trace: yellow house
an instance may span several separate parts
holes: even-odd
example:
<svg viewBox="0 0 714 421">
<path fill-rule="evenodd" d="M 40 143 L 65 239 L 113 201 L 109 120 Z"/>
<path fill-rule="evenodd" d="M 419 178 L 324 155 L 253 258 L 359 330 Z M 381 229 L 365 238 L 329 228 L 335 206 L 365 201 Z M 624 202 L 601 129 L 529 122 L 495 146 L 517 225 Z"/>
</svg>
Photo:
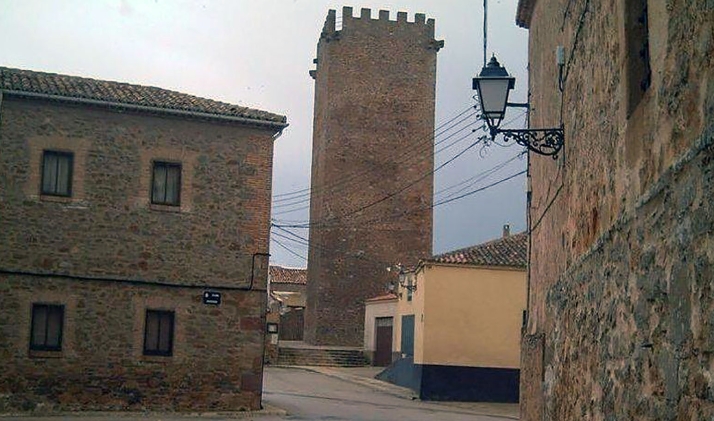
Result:
<svg viewBox="0 0 714 421">
<path fill-rule="evenodd" d="M 382 379 L 408 387 L 418 392 L 421 399 L 440 400 L 517 402 L 519 386 L 520 336 L 523 313 L 526 307 L 527 234 L 523 233 L 511 236 L 505 230 L 503 238 L 475 246 L 450 252 L 421 261 L 413 272 L 405 274 L 398 288 L 397 312 L 394 322 L 394 352 L 403 357 L 380 375 Z"/>
</svg>

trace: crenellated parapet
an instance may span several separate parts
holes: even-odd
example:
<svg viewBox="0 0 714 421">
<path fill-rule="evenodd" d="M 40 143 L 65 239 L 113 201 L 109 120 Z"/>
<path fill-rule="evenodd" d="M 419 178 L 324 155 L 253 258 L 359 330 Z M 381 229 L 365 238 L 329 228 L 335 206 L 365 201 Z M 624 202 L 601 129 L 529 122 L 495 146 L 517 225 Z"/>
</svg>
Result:
<svg viewBox="0 0 714 421">
<path fill-rule="evenodd" d="M 355 16 L 353 7 L 343 6 L 341 16 L 338 16 L 336 10 L 332 9 L 328 11 L 328 15 L 325 22 L 321 36 L 321 38 L 328 41 L 339 39 L 342 29 L 348 29 L 355 25 L 368 21 L 372 24 L 379 22 L 395 27 L 411 27 L 429 35 L 433 38 L 435 22 L 433 18 L 426 19 L 426 15 L 422 13 L 418 13 L 414 14 L 414 19 L 410 20 L 407 12 L 400 11 L 396 13 L 396 20 L 392 20 L 390 11 L 386 10 L 379 10 L 376 19 L 372 17 L 372 9 L 368 8 L 361 8 L 358 16 Z"/>
<path fill-rule="evenodd" d="M 415 13 L 412 20 L 407 12 L 399 11 L 395 15 L 386 10 L 378 10 L 375 17 L 372 8 L 361 8 L 357 16 L 353 7 L 344 6 L 340 16 L 335 9 L 329 10 L 320 37 L 318 48 L 319 57 L 320 45 L 338 41 L 346 37 L 350 39 L 381 39 L 385 42 L 390 42 L 397 38 L 413 40 L 412 46 L 437 53 L 444 45 L 444 41 L 434 39 L 435 21 L 432 17 L 427 20 L 425 13 Z M 315 80 L 318 70 L 316 69 L 309 72 L 311 77 Z"/>
</svg>

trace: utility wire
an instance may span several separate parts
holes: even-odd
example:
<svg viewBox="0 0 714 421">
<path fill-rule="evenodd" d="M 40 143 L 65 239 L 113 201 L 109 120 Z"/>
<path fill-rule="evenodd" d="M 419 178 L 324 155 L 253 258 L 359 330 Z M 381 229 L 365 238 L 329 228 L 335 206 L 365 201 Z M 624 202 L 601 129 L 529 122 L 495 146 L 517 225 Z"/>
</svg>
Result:
<svg viewBox="0 0 714 421">
<path fill-rule="evenodd" d="M 272 241 L 276 243 L 279 246 L 291 254 L 307 262 L 308 259 L 305 257 L 292 250 L 278 240 L 272 237 Z"/>
<path fill-rule="evenodd" d="M 440 199 L 447 199 L 456 195 L 472 187 L 479 182 L 502 169 L 512 162 L 526 155 L 527 151 L 523 151 L 505 161 L 487 170 L 473 176 L 456 184 L 443 189 L 435 193 L 435 198 L 441 195 L 445 196 Z M 445 195 L 444 194 L 448 191 L 458 187 L 462 187 L 454 192 Z M 468 184 L 462 188 L 464 184 Z"/>
<path fill-rule="evenodd" d="M 276 232 L 272 232 L 272 234 L 289 240 L 301 245 L 307 245 L 304 243 L 309 243 L 309 247 L 322 251 L 332 251 L 332 249 L 321 244 L 313 239 L 308 239 L 297 234 L 287 229 L 271 223 L 271 227 L 275 228 L 288 234 L 293 238 L 288 237 Z M 364 255 L 351 255 L 346 253 L 341 255 L 344 258 L 348 258 L 348 259 L 365 261 L 382 265 L 388 266 L 392 264 L 392 262 L 387 262 L 375 258 L 371 258 Z"/>
<path fill-rule="evenodd" d="M 479 130 L 484 128 L 483 124 L 481 127 L 474 129 L 468 134 L 459 138 L 436 152 L 437 154 L 461 142 L 467 138 L 473 133 Z M 273 209 L 278 209 L 282 207 L 298 205 L 304 203 L 306 204 L 310 202 L 310 200 L 320 196 L 320 193 L 316 193 L 313 197 L 308 197 L 297 202 L 289 203 L 291 204 L 274 205 Z M 300 207 L 287 210 L 282 210 L 274 214 L 279 215 L 296 212 L 301 210 L 308 209 L 309 205 Z M 453 133 L 443 140 L 445 141 L 469 128 L 469 126 L 466 126 Z M 435 170 L 425 175 L 432 174 L 437 170 Z M 400 165 L 406 165 L 403 161 Z M 325 194 L 324 190 L 321 194 Z"/>
<path fill-rule="evenodd" d="M 433 174 L 446 166 L 484 140 L 482 136 L 478 140 L 472 143 L 453 157 L 434 169 L 412 181 L 402 186 L 395 191 L 377 200 L 362 206 L 356 209 L 340 215 L 321 221 L 310 221 L 303 225 L 305 226 L 319 226 L 338 221 L 347 217 L 363 211 L 387 200 L 406 190 L 415 185 L 427 177 Z M 465 138 L 472 135 L 473 132 L 463 137 Z"/>
<path fill-rule="evenodd" d="M 472 147 L 481 142 L 486 142 L 488 135 L 482 136 L 475 142 L 435 169 L 428 172 L 422 176 L 404 186 L 397 191 L 392 193 L 377 201 L 369 204 L 358 209 L 336 217 L 331 218 L 332 221 L 337 220 L 352 215 L 384 201 L 406 190 L 425 178 L 433 174 L 452 162 Z M 322 224 L 326 221 L 306 221 L 298 225 L 301 227 L 313 226 Z M 276 217 L 278 215 L 295 212 L 299 210 L 307 209 L 310 205 L 288 211 L 279 212 L 275 213 Z M 472 132 L 452 143 L 457 143 L 474 133 L 479 129 L 474 129 Z M 505 123 L 507 125 L 521 117 L 526 112 L 524 112 Z M 296 223 L 291 225 L 298 227 Z M 485 126 L 482 124 L 481 129 Z M 284 224 L 287 226 L 291 224 Z"/>
<path fill-rule="evenodd" d="M 396 157 L 397 159 L 418 156 L 423 149 L 416 148 L 425 145 L 431 149 L 435 146 L 432 141 L 467 120 L 471 117 L 478 113 L 476 106 L 470 106 L 460 113 L 438 127 L 431 133 L 423 138 L 419 139 L 413 147 L 407 151 Z M 278 194 L 273 197 L 273 202 L 278 203 L 289 200 L 308 195 L 312 192 L 321 190 L 332 189 L 350 179 L 356 178 L 370 171 L 366 170 L 361 173 L 354 173 L 347 177 L 333 181 L 331 184 L 314 188 L 310 187 L 292 192 Z M 472 110 L 477 110 L 463 118 L 462 116 Z M 443 128 L 460 118 L 459 121 L 448 127 Z"/>
<path fill-rule="evenodd" d="M 381 216 L 369 220 L 357 222 L 360 227 L 366 227 L 374 225 L 374 224 L 405 217 L 407 215 L 420 211 L 431 209 L 475 194 L 489 189 L 526 173 L 526 169 L 518 172 L 484 186 L 452 198 L 445 199 L 429 205 L 421 205 L 402 211 L 394 213 L 390 216 Z M 339 228 L 346 228 L 352 226 L 350 225 L 312 226 L 305 224 L 281 224 L 274 221 L 270 224 L 275 227 L 286 228 L 294 228 L 303 229 L 314 228 L 318 229 Z"/>
</svg>

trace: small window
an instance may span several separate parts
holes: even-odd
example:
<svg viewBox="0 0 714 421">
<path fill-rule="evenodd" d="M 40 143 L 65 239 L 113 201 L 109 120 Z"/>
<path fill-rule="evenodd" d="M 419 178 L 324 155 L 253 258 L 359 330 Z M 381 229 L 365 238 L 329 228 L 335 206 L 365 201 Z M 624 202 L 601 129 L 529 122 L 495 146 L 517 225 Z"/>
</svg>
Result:
<svg viewBox="0 0 714 421">
<path fill-rule="evenodd" d="M 144 348 L 144 355 L 154 355 L 171 356 L 172 354 L 174 317 L 174 312 L 170 311 L 146 310 Z"/>
<path fill-rule="evenodd" d="M 626 1 L 625 30 L 625 38 L 627 51 L 626 74 L 628 79 L 627 106 L 627 118 L 631 116 L 651 84 L 652 73 L 650 59 L 648 12 L 647 0 Z"/>
<path fill-rule="evenodd" d="M 43 151 L 41 193 L 45 195 L 62 196 L 67 197 L 71 196 L 73 161 L 73 154 L 70 152 L 48 151 Z"/>
<path fill-rule="evenodd" d="M 33 304 L 32 311 L 32 315 L 30 345 L 30 350 L 47 351 L 61 351 L 63 322 L 64 306 L 60 305 Z"/>
<path fill-rule="evenodd" d="M 151 203 L 163 205 L 180 206 L 181 168 L 181 164 L 177 163 L 171 163 L 154 161 L 153 165 Z"/>
</svg>

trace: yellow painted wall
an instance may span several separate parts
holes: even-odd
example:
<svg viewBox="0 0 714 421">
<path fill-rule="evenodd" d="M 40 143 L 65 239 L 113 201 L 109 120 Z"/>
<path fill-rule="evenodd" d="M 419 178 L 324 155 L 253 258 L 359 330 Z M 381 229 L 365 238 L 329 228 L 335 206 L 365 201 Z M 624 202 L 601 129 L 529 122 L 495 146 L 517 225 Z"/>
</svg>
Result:
<svg viewBox="0 0 714 421">
<path fill-rule="evenodd" d="M 417 281 L 420 298 L 414 305 L 425 315 L 422 322 L 420 315 L 416 315 L 415 323 L 420 346 L 415 345 L 415 363 L 502 368 L 518 368 L 520 360 L 520 334 L 522 322 L 522 314 L 526 307 L 526 269 L 513 269 L 436 265 L 427 265 L 419 274 Z"/>
</svg>

